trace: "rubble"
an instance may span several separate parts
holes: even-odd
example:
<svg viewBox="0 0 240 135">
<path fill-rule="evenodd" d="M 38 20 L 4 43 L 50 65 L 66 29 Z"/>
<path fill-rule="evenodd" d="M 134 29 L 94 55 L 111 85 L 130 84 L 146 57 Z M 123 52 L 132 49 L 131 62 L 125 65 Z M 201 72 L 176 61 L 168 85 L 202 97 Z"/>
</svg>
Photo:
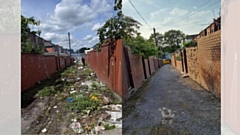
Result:
<svg viewBox="0 0 240 135">
<path fill-rule="evenodd" d="M 93 134 L 91 135 L 100 134 L 104 130 L 109 130 L 122 127 L 122 104 L 112 104 L 112 100 L 113 101 L 117 100 L 106 86 L 106 85 L 101 82 L 97 79 L 95 75 L 88 67 L 81 67 L 71 68 L 71 67 L 65 71 L 61 74 L 61 78 L 54 82 L 57 87 L 52 87 L 57 90 L 55 90 L 54 97 L 52 94 L 52 103 L 44 107 L 48 116 L 42 116 L 49 118 L 56 116 L 58 125 L 60 123 L 62 123 L 64 127 L 64 121 L 70 121 L 66 123 L 68 128 L 63 132 L 58 134 L 72 134 L 73 132 L 79 134 L 83 133 L 86 134 Z M 48 133 L 51 133 L 49 126 L 51 126 L 54 122 L 50 124 L 43 130 L 41 130 L 46 132 L 48 127 Z M 41 121 L 37 124 L 40 125 Z M 69 116 L 65 115 L 69 113 Z M 51 109 L 55 109 L 54 111 Z"/>
</svg>

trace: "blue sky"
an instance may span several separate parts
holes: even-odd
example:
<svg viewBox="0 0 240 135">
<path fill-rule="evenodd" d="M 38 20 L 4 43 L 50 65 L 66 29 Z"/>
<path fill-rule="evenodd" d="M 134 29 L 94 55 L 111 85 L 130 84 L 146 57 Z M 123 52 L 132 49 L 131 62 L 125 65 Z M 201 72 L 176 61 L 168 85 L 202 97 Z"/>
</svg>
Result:
<svg viewBox="0 0 240 135">
<path fill-rule="evenodd" d="M 150 26 L 150 28 L 137 13 L 133 7 L 128 0 L 123 0 L 123 13 L 128 16 L 132 17 L 138 21 L 143 25 L 140 29 L 141 35 L 145 37 L 145 38 L 149 38 L 150 34 L 153 33 L 153 27 L 156 27 L 156 32 L 163 33 L 171 29 L 180 30 L 186 34 L 198 34 L 202 29 L 206 28 L 209 24 L 213 22 L 213 17 L 218 18 L 220 9 L 220 0 L 163 0 L 130 0 Z"/>
<path fill-rule="evenodd" d="M 39 29 L 43 32 L 39 35 L 45 39 L 50 40 L 54 43 L 63 46 L 64 48 L 68 48 L 68 37 L 67 33 L 70 32 L 71 36 L 71 45 L 74 50 L 80 49 L 82 47 L 91 47 L 99 41 L 96 30 L 104 24 L 104 22 L 115 14 L 114 9 L 113 11 L 114 0 L 21 0 L 21 11 L 23 16 L 29 17 L 34 16 L 36 20 L 41 20 L 41 25 L 37 27 L 32 27 L 32 29 Z"/>
</svg>

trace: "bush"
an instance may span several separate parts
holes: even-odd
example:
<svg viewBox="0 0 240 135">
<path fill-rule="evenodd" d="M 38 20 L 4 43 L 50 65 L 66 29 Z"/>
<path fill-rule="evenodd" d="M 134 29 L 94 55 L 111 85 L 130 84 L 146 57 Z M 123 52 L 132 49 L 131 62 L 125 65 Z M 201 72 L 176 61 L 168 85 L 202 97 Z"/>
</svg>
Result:
<svg viewBox="0 0 240 135">
<path fill-rule="evenodd" d="M 132 39 L 132 40 L 129 41 L 124 43 L 125 45 L 130 46 L 132 53 L 133 54 L 138 54 L 142 56 L 143 56 L 144 59 L 148 59 L 150 55 L 151 56 L 154 56 L 158 54 L 158 49 L 152 41 L 145 40 L 143 37 L 138 35 L 137 37 Z"/>
<path fill-rule="evenodd" d="M 185 42 L 183 46 L 186 47 L 192 47 L 197 46 L 197 42 L 192 40 L 193 41 L 187 42 Z"/>
</svg>

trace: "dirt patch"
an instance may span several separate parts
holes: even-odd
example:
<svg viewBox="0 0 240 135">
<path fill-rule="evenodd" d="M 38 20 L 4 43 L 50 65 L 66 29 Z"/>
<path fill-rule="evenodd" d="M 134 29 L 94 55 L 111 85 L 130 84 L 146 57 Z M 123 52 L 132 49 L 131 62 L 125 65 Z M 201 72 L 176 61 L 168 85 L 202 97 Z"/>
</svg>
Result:
<svg viewBox="0 0 240 135">
<path fill-rule="evenodd" d="M 117 104 L 121 105 L 121 102 L 117 100 L 112 91 L 99 81 L 96 77 L 92 70 L 87 67 L 82 67 L 79 63 L 68 68 L 64 71 L 56 75 L 50 80 L 42 82 L 41 84 L 22 93 L 22 97 L 24 102 L 22 102 L 22 134 L 75 134 L 79 132 L 86 134 L 91 133 L 95 134 L 105 129 L 112 129 L 117 128 L 111 120 L 113 116 L 109 115 L 106 111 L 115 111 L 110 108 L 101 108 L 106 105 L 110 105 L 117 106 Z M 121 111 L 121 109 L 117 111 Z"/>
</svg>

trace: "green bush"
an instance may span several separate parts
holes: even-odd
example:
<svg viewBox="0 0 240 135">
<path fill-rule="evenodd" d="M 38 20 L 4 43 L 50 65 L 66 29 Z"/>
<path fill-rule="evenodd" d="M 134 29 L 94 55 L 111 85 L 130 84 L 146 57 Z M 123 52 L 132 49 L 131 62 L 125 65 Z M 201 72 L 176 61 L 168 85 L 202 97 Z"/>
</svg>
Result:
<svg viewBox="0 0 240 135">
<path fill-rule="evenodd" d="M 158 53 L 158 49 L 152 41 L 146 40 L 141 36 L 139 35 L 135 38 L 134 38 L 131 40 L 127 42 L 124 42 L 125 45 L 130 46 L 132 53 L 133 54 L 137 54 L 143 56 L 144 59 L 148 59 L 151 56 L 156 56 Z"/>
<path fill-rule="evenodd" d="M 192 47 L 197 46 L 197 42 L 192 40 L 193 41 L 187 42 L 185 42 L 183 46 L 186 47 Z"/>
<path fill-rule="evenodd" d="M 177 56 L 176 59 L 176 60 L 181 61 L 182 60 L 181 56 Z"/>
</svg>

